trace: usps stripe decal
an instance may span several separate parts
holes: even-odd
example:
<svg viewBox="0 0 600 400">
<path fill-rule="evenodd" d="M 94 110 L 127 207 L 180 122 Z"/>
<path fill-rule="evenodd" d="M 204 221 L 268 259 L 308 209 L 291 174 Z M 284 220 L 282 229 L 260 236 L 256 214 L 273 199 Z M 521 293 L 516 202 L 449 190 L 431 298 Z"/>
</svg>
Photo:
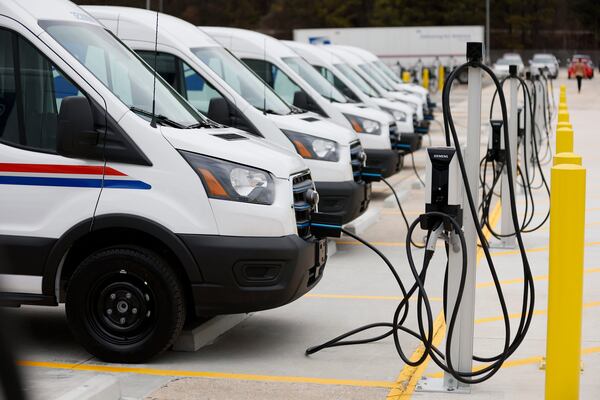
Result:
<svg viewBox="0 0 600 400">
<path fill-rule="evenodd" d="M 0 163 L 0 184 L 9 185 L 40 186 L 67 187 L 95 188 L 130 189 L 148 190 L 152 186 L 144 182 L 133 179 L 127 175 L 119 171 L 109 167 L 98 166 L 76 165 L 34 164 Z M 105 176 L 104 180 L 102 179 L 103 171 Z"/>
</svg>

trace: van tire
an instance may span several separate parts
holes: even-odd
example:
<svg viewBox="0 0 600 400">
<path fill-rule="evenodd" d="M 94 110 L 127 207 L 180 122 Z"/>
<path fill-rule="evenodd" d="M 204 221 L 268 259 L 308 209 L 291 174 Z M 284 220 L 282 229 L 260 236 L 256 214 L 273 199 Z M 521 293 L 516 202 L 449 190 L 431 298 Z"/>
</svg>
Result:
<svg viewBox="0 0 600 400">
<path fill-rule="evenodd" d="M 144 248 L 133 246 L 118 246 L 99 250 L 84 259 L 74 272 L 67 287 L 66 304 L 66 313 L 69 326 L 74 336 L 88 352 L 104 361 L 123 363 L 142 363 L 169 348 L 180 334 L 184 324 L 186 312 L 185 307 L 184 291 L 178 277 L 165 260 L 156 254 Z"/>
</svg>

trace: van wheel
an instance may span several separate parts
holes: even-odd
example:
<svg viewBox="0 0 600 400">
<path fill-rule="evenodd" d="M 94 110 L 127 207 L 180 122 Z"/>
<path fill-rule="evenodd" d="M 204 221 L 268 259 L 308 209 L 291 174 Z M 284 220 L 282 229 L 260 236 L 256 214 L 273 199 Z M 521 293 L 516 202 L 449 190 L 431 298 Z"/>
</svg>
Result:
<svg viewBox="0 0 600 400">
<path fill-rule="evenodd" d="M 100 250 L 87 257 L 76 269 L 69 282 L 66 299 L 66 312 L 69 325 L 75 337 L 89 353 L 105 361 L 124 363 L 142 363 L 170 347 L 181 332 L 185 319 L 185 303 L 182 285 L 173 271 L 164 260 L 154 253 L 140 247 L 113 247 Z"/>
</svg>

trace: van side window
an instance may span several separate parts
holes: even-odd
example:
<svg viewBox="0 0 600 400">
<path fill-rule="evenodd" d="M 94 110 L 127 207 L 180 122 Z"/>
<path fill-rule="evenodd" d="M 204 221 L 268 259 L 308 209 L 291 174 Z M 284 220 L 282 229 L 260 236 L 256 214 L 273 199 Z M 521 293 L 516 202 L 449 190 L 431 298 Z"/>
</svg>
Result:
<svg viewBox="0 0 600 400">
<path fill-rule="evenodd" d="M 348 86 L 334 75 L 332 71 L 322 66 L 314 66 L 315 69 L 325 78 L 337 89 L 348 98 L 356 102 L 360 102 L 360 100 L 352 90 Z"/>
<path fill-rule="evenodd" d="M 171 54 L 159 52 L 157 58 L 157 73 L 164 79 L 185 98 L 198 110 L 205 115 L 208 113 L 210 100 L 214 98 L 224 98 L 220 93 L 189 66 L 177 57 Z M 138 55 L 152 67 L 154 66 L 154 51 L 137 51 Z"/>
<path fill-rule="evenodd" d="M 61 73 L 55 66 L 32 45 L 23 38 L 15 33 L 0 28 L 0 142 L 43 151 L 56 152 L 56 136 L 58 116 L 63 97 L 72 96 L 78 96 L 82 95 L 78 88 Z"/>
<path fill-rule="evenodd" d="M 270 86 L 274 89 L 275 92 L 289 104 L 293 104 L 295 93 L 303 90 L 297 85 L 282 71 L 276 66 L 268 61 L 255 59 L 242 59 L 250 68 Z"/>
</svg>

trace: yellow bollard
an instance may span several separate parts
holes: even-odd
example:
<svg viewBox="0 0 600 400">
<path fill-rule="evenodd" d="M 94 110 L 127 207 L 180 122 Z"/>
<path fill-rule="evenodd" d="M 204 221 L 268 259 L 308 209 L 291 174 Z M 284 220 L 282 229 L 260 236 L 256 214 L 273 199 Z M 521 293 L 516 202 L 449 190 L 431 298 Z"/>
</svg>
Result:
<svg viewBox="0 0 600 400">
<path fill-rule="evenodd" d="M 410 72 L 408 71 L 403 71 L 402 76 L 402 78 L 403 82 L 408 83 L 410 82 Z"/>
<path fill-rule="evenodd" d="M 553 166 L 559 165 L 562 164 L 567 164 L 582 165 L 582 157 L 574 153 L 570 152 L 561 152 L 563 153 L 558 153 L 554 155 L 553 162 Z"/>
<path fill-rule="evenodd" d="M 565 84 L 561 84 L 560 87 L 560 91 L 561 93 L 565 93 L 566 91 L 566 86 Z"/>
<path fill-rule="evenodd" d="M 558 114 L 558 122 L 569 122 L 569 115 L 568 111 L 559 111 Z"/>
<path fill-rule="evenodd" d="M 567 104 L 565 102 L 561 102 L 560 104 L 559 102 L 558 110 L 561 111 L 567 111 Z"/>
<path fill-rule="evenodd" d="M 557 125 L 557 129 L 564 128 L 568 128 L 572 130 L 572 124 L 569 122 L 558 122 Z"/>
<path fill-rule="evenodd" d="M 438 71 L 438 91 L 443 91 L 444 84 L 445 80 L 445 69 L 443 65 L 440 65 Z"/>
<path fill-rule="evenodd" d="M 551 180 L 549 274 L 548 310 L 545 390 L 545 400 L 579 399 L 580 370 L 583 275 L 586 177 L 586 169 L 580 165 L 563 164 L 551 167 Z"/>
<path fill-rule="evenodd" d="M 429 89 L 429 70 L 428 68 L 424 68 L 422 74 L 422 84 L 424 88 Z"/>
<path fill-rule="evenodd" d="M 556 132 L 556 154 L 560 153 L 573 152 L 574 144 L 574 133 L 572 129 L 566 128 L 559 128 Z"/>
<path fill-rule="evenodd" d="M 561 93 L 559 96 L 559 102 L 562 103 L 566 103 L 566 95 L 565 93 Z"/>
</svg>

